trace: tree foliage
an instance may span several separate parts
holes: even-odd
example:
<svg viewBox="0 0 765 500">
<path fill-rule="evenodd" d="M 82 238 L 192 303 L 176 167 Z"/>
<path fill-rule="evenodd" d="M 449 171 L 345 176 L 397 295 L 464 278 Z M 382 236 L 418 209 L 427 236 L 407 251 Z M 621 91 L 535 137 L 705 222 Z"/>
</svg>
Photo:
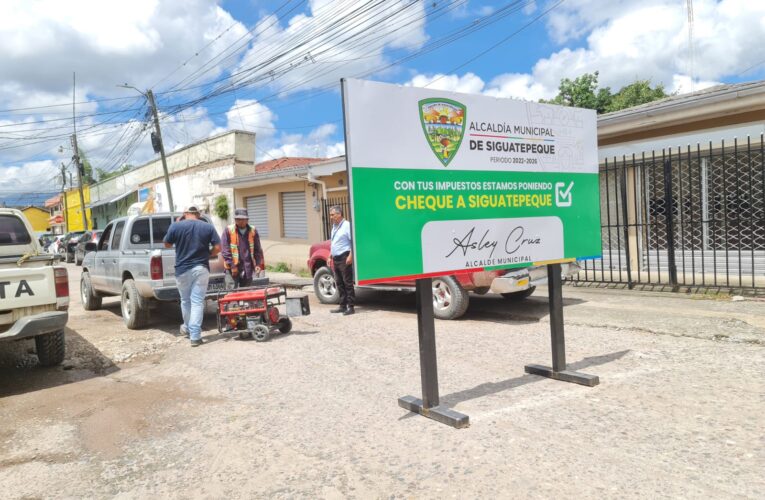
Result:
<svg viewBox="0 0 765 500">
<path fill-rule="evenodd" d="M 558 93 L 552 100 L 541 100 L 541 102 L 596 110 L 598 114 L 606 113 L 628 108 L 668 97 L 662 84 L 652 87 L 650 80 L 638 80 L 622 88 L 614 94 L 609 87 L 598 88 L 598 82 L 599 72 L 586 73 L 572 80 L 567 78 L 561 80 Z"/>
<path fill-rule="evenodd" d="M 79 157 L 83 167 L 82 177 L 83 185 L 89 185 L 95 182 L 93 175 L 93 168 L 91 164 L 84 151 L 79 147 Z"/>
<path fill-rule="evenodd" d="M 133 169 L 133 165 L 126 164 L 121 167 L 117 169 L 108 171 L 104 169 L 96 167 L 96 173 L 98 181 L 99 182 L 112 178 L 127 172 Z"/>
<path fill-rule="evenodd" d="M 221 219 L 227 222 L 229 213 L 229 207 L 228 198 L 224 195 L 219 195 L 214 201 L 213 213 Z"/>
</svg>

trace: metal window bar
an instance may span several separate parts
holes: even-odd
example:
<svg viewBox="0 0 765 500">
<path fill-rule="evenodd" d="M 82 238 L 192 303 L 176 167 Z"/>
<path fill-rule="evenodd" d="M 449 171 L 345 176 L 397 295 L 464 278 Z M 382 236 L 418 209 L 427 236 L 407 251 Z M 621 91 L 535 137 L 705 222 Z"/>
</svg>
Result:
<svg viewBox="0 0 765 500">
<path fill-rule="evenodd" d="M 749 136 L 746 141 L 721 141 L 717 147 L 710 141 L 703 149 L 701 144 L 671 147 L 658 151 L 633 153 L 607 159 L 600 169 L 602 258 L 585 261 L 576 281 L 602 283 L 619 283 L 632 287 L 636 285 L 670 285 L 674 289 L 705 288 L 743 290 L 759 294 L 765 293 L 765 134 L 760 134 L 758 145 Z"/>
</svg>

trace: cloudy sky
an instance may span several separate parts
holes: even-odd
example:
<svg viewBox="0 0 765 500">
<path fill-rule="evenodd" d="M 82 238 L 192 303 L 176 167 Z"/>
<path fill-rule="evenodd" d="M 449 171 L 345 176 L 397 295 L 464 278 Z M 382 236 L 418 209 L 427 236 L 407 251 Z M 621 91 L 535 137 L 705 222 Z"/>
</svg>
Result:
<svg viewBox="0 0 765 500">
<path fill-rule="evenodd" d="M 693 43 L 689 42 L 688 0 L 517 0 L 513 1 L 443 0 L 130 0 L 2 0 L 0 10 L 0 195 L 53 191 L 60 188 L 60 165 L 71 160 L 72 94 L 74 87 L 79 145 L 94 165 L 108 171 L 126 164 L 138 165 L 152 159 L 145 98 L 135 90 L 118 87 L 122 83 L 156 92 L 168 151 L 232 128 L 257 132 L 257 161 L 284 156 L 333 156 L 343 153 L 339 78 L 360 77 L 417 86 L 534 100 L 555 96 L 560 80 L 599 70 L 601 85 L 616 89 L 637 79 L 649 79 L 673 92 L 686 93 L 716 84 L 765 79 L 765 2 L 737 0 L 693 0 Z"/>
</svg>

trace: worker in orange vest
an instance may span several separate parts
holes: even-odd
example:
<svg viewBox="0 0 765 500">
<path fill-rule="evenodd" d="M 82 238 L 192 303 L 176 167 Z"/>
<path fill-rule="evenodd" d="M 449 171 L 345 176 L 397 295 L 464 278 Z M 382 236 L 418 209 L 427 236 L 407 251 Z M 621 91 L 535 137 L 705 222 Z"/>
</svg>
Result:
<svg viewBox="0 0 765 500">
<path fill-rule="evenodd" d="M 237 208 L 234 215 L 235 224 L 228 226 L 221 235 L 221 251 L 224 261 L 226 288 L 230 289 L 250 286 L 254 277 L 258 277 L 264 266 L 264 256 L 259 236 L 257 230 L 248 224 L 249 220 L 247 210 L 243 208 Z"/>
</svg>

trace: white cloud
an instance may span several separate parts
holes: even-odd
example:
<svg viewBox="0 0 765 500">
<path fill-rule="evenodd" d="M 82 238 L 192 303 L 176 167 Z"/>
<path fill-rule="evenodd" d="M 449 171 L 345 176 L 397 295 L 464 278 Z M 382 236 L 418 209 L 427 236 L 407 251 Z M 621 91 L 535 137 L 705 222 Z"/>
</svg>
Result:
<svg viewBox="0 0 765 500">
<path fill-rule="evenodd" d="M 639 79 L 649 79 L 654 85 L 663 84 L 668 91 L 684 93 L 709 87 L 762 61 L 761 47 L 765 46 L 765 2 L 750 3 L 743 0 L 697 0 L 694 4 L 694 50 L 692 59 L 688 40 L 687 13 L 683 5 L 662 0 L 604 2 L 593 0 L 572 0 L 563 4 L 550 15 L 548 27 L 551 37 L 561 42 L 569 42 L 587 34 L 584 46 L 571 48 L 566 47 L 537 62 L 529 73 L 501 73 L 487 84 L 479 77 L 471 73 L 463 75 L 417 75 L 406 84 L 416 86 L 424 86 L 435 78 L 441 78 L 429 88 L 535 100 L 556 96 L 561 78 L 573 78 L 598 71 L 600 86 L 610 86 L 613 92 Z M 693 85 L 689 76 L 692 69 L 694 74 Z"/>
<path fill-rule="evenodd" d="M 403 85 L 407 86 L 419 87 L 432 89 L 465 93 L 481 93 L 484 87 L 484 81 L 479 77 L 472 73 L 467 73 L 461 76 L 452 74 L 450 75 L 439 74 L 429 75 L 417 75 Z"/>
<path fill-rule="evenodd" d="M 25 162 L 6 166 L 0 166 L 0 195 L 10 192 L 53 192 L 61 189 L 61 177 L 60 166 L 51 160 Z"/>
<path fill-rule="evenodd" d="M 230 109 L 226 113 L 227 121 L 229 129 L 237 129 L 255 132 L 259 138 L 263 138 L 273 136 L 275 132 L 275 122 L 277 117 L 271 109 L 255 100 L 247 99 L 237 99 Z"/>
<path fill-rule="evenodd" d="M 692 80 L 690 76 L 686 75 L 673 75 L 672 85 L 667 88 L 668 93 L 677 93 L 681 94 L 701 90 L 721 84 L 722 82 Z"/>
<path fill-rule="evenodd" d="M 471 72 L 461 76 L 453 74 L 449 75 L 440 74 L 430 75 L 417 75 L 403 85 L 407 86 L 420 87 L 448 91 L 477 94 L 481 93 L 489 96 L 533 100 L 537 100 L 549 95 L 550 90 L 535 82 L 531 76 L 526 74 L 503 74 L 493 79 L 488 85 L 479 77 Z"/>
<path fill-rule="evenodd" d="M 253 85 L 271 85 L 281 91 L 303 90 L 338 83 L 340 78 L 357 75 L 380 67 L 385 61 L 384 50 L 389 49 L 413 49 L 421 46 L 427 39 L 424 28 L 424 3 L 407 0 L 391 0 L 372 6 L 354 0 L 310 1 L 310 13 L 295 15 L 283 28 L 273 15 L 262 19 L 255 30 L 256 38 L 241 62 L 237 71 L 252 69 Z"/>
<path fill-rule="evenodd" d="M 537 101 L 543 98 L 549 97 L 552 90 L 537 82 L 528 74 L 504 74 L 495 78 L 490 82 L 489 87 L 485 92 L 486 95 L 497 97 L 512 98 Z"/>
<path fill-rule="evenodd" d="M 572 50 L 565 48 L 536 64 L 532 72 L 534 79 L 547 87 L 556 87 L 561 78 L 578 76 L 585 72 L 600 71 L 600 83 L 617 89 L 637 79 L 651 79 L 653 83 L 662 83 L 670 89 L 674 83 L 674 75 L 694 73 L 696 80 L 715 81 L 734 76 L 762 59 L 762 48 L 765 44 L 765 2 L 749 2 L 742 0 L 696 0 L 693 5 L 694 18 L 693 35 L 693 58 L 689 49 L 687 14 L 684 2 L 671 2 L 667 0 L 647 0 L 640 2 L 617 0 L 606 2 L 591 0 L 570 0 L 551 13 L 548 25 L 551 36 L 562 43 L 586 35 L 586 46 Z"/>
<path fill-rule="evenodd" d="M 259 157 L 258 161 L 264 161 L 273 158 L 277 158 L 288 156 L 327 158 L 341 155 L 345 153 L 345 149 L 344 142 L 338 142 L 331 140 L 337 130 L 337 125 L 333 124 L 323 124 L 314 129 L 306 135 L 300 134 L 286 134 L 282 136 L 274 142 L 275 145 L 267 149 L 266 154 Z"/>
<path fill-rule="evenodd" d="M 58 103 L 71 100 L 72 72 L 77 72 L 79 93 L 103 96 L 129 96 L 132 91 L 117 88 L 115 84 L 127 82 L 140 88 L 149 88 L 191 57 L 189 62 L 164 83 L 168 85 L 182 79 L 245 33 L 247 28 L 236 21 L 213 0 L 188 0 L 180 3 L 155 0 L 134 0 L 130 2 L 106 2 L 98 0 L 83 0 L 75 2 L 62 2 L 58 0 L 6 0 L 0 3 L 0 65 L 3 69 L 3 84 L 0 88 L 0 108 L 18 108 L 31 104 L 29 93 L 42 99 L 33 104 L 48 104 L 53 96 Z M 206 78 L 210 79 L 220 74 L 222 65 L 213 65 Z M 192 55 L 209 43 L 197 58 Z"/>
</svg>

